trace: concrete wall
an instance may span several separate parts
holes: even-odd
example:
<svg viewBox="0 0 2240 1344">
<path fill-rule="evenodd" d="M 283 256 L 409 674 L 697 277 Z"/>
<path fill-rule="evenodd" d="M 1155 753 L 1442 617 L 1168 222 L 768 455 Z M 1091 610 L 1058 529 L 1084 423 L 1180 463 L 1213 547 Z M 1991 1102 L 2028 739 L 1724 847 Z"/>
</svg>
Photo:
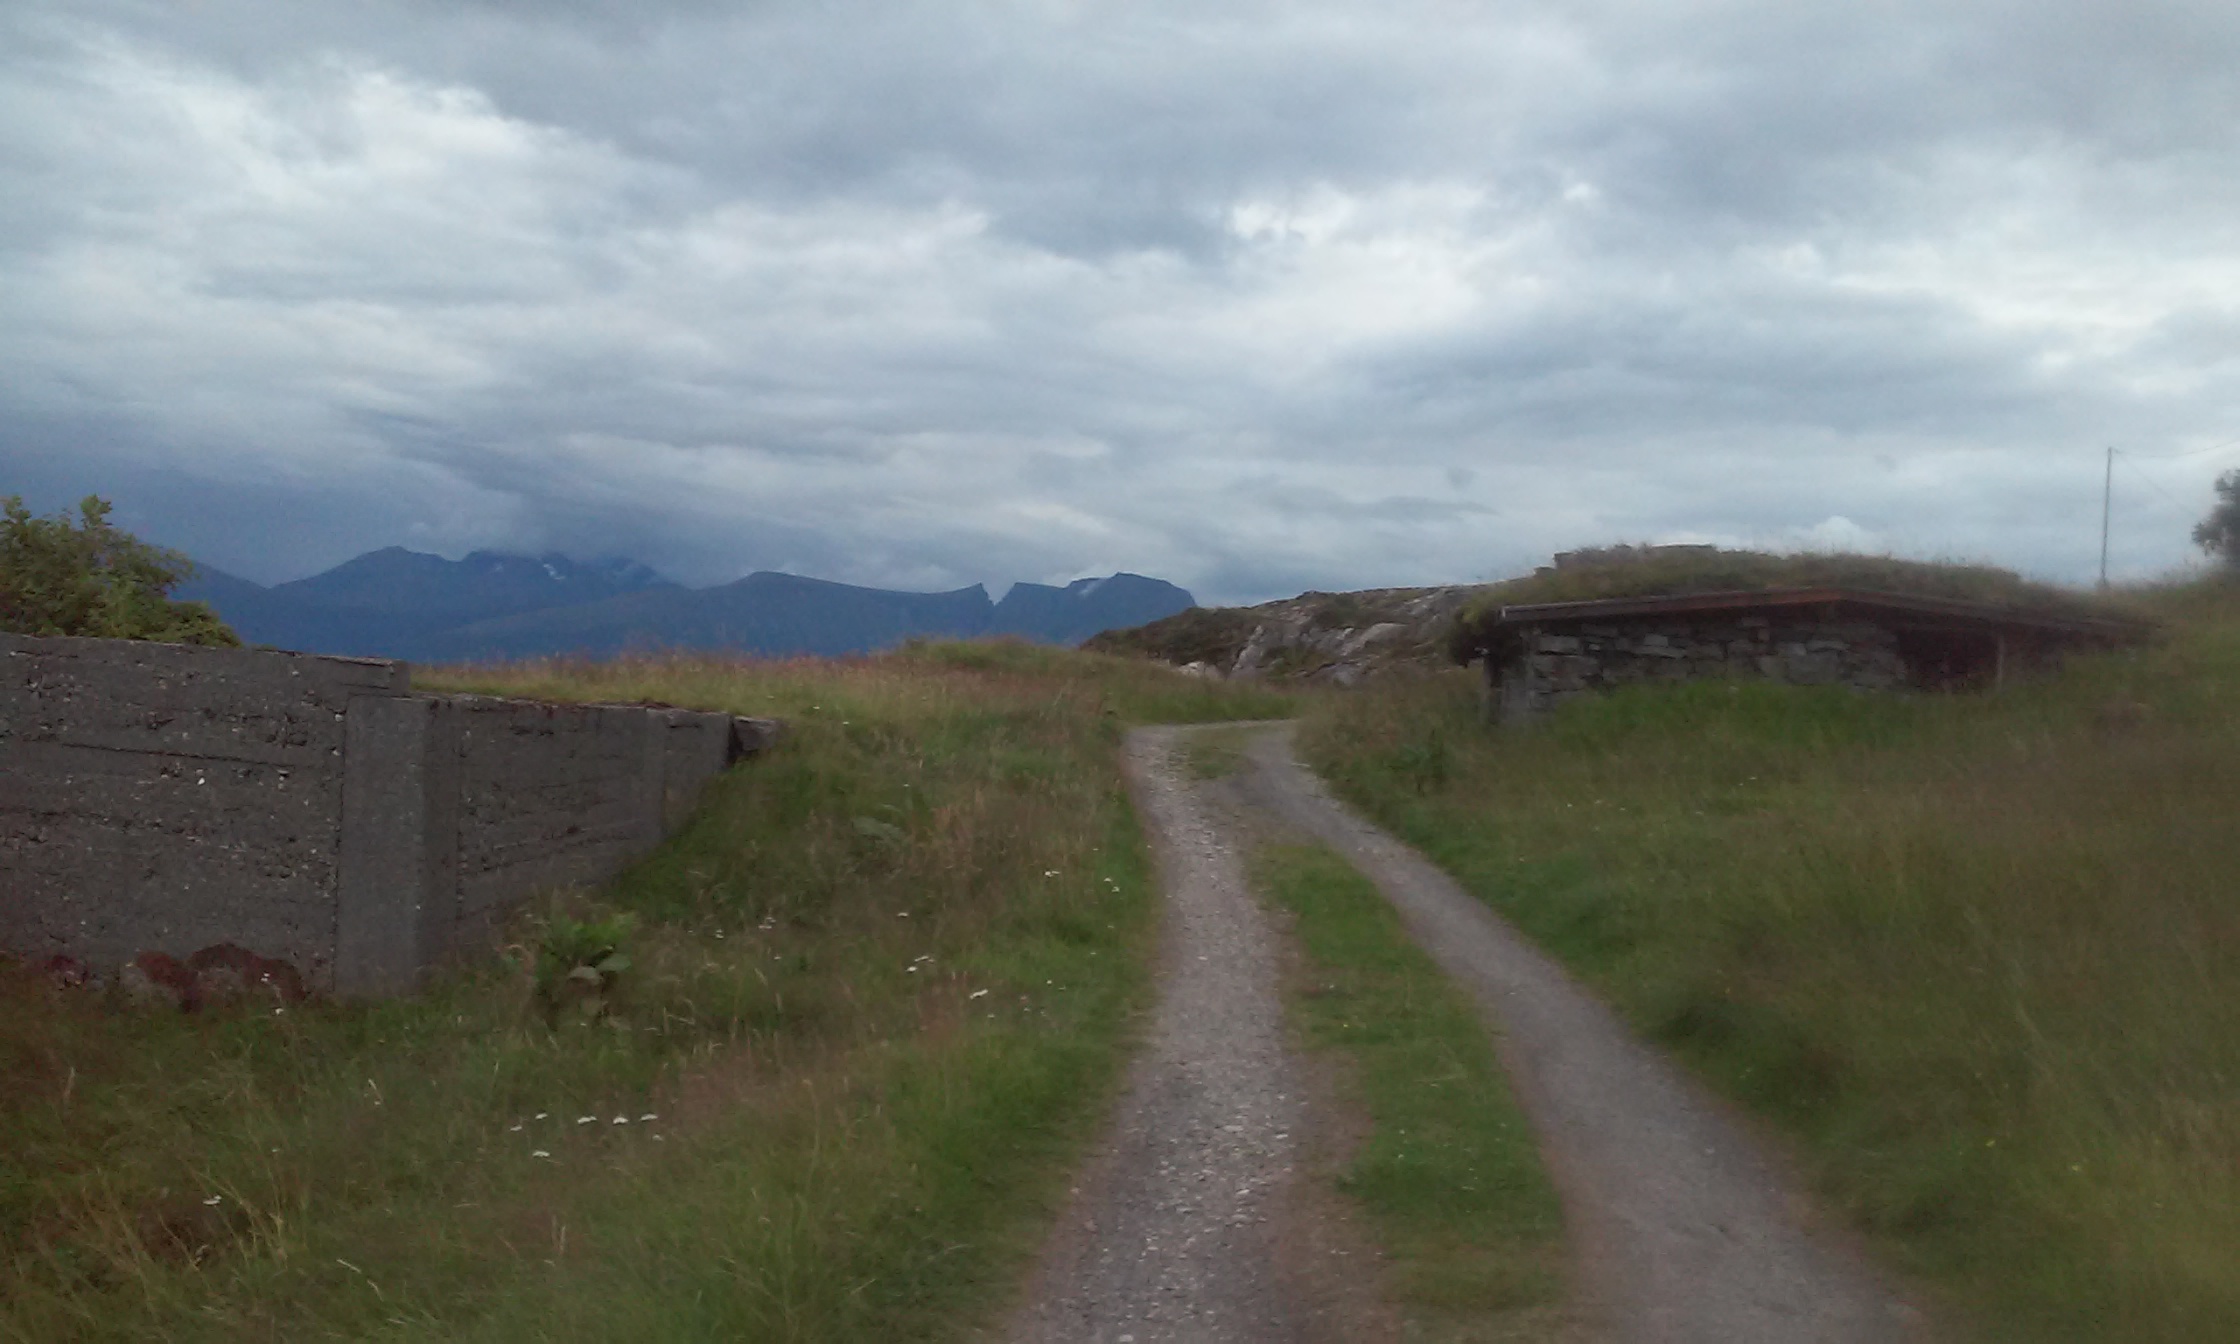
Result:
<svg viewBox="0 0 2240 1344">
<path fill-rule="evenodd" d="M 225 941 L 293 963 L 312 985 L 345 994 L 403 993 L 444 956 L 480 945 L 507 911 L 536 891 L 604 881 L 688 817 L 707 780 L 774 739 L 774 723 L 676 709 L 556 704 L 410 693 L 406 667 L 390 662 L 115 641 L 0 636 L 0 948 L 35 959 L 68 954 L 101 969 L 153 950 L 180 956 Z"/>
</svg>

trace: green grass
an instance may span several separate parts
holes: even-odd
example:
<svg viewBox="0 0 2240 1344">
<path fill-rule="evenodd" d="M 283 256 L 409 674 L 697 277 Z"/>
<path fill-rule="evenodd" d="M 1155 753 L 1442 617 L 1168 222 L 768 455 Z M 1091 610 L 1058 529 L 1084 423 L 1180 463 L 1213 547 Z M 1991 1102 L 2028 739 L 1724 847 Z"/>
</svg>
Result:
<svg viewBox="0 0 2240 1344">
<path fill-rule="evenodd" d="M 2099 616 L 2137 614 L 2134 603 L 2024 579 L 2010 570 L 1986 564 L 1951 561 L 1915 561 L 1892 556 L 1842 552 L 1772 553 L 1730 549 L 1644 548 L 1619 546 L 1584 555 L 1568 565 L 1486 586 L 1474 607 L 1481 610 L 1507 604 L 1558 602 L 1780 587 L 1851 587 L 1918 594 L 2037 610 Z"/>
<path fill-rule="evenodd" d="M 1506 632 L 1496 621 L 1504 606 L 1785 588 L 1851 588 L 1959 600 L 2046 615 L 2135 622 L 2148 615 L 2148 606 L 2131 593 L 2089 593 L 2025 579 L 2016 573 L 1987 564 L 1902 559 L 1894 556 L 1839 552 L 1768 553 L 1743 550 L 1617 546 L 1584 553 L 1569 564 L 1480 587 L 1452 625 L 1445 640 L 1450 661 L 1465 662 L 1502 647 Z"/>
<path fill-rule="evenodd" d="M 0 1340 L 958 1339 L 997 1308 L 1041 1233 L 1079 1141 L 1107 1101 L 1146 982 L 1151 882 L 1115 763 L 1122 726 L 1146 718 L 1282 713 L 1281 697 L 1207 686 L 1152 667 L 1020 647 L 926 646 L 879 659 L 766 663 L 690 658 L 452 670 L 422 683 L 564 699 L 665 702 L 784 717 L 787 739 L 716 783 L 690 826 L 601 892 L 560 893 L 516 922 L 517 951 L 461 965 L 413 1001 L 180 1014 L 137 1013 L 0 972 Z M 550 1025 L 532 993 L 532 953 L 547 919 L 634 918 L 609 1014 Z"/>
<path fill-rule="evenodd" d="M 1098 698 L 1101 711 L 1128 723 L 1197 723 L 1290 718 L 1302 702 L 1298 691 L 1182 675 L 1172 668 L 1113 653 L 1064 650 L 1012 640 L 986 641 L 912 644 L 895 656 L 900 665 L 968 669 L 1033 676 Z"/>
<path fill-rule="evenodd" d="M 1526 1123 L 1508 1091 L 1485 1026 L 1462 995 L 1411 940 L 1373 885 L 1330 851 L 1314 846 L 1268 846 L 1254 858 L 1257 885 L 1294 914 L 1306 970 L 1289 997 L 1290 1016 L 1311 1048 L 1339 1055 L 1349 1101 L 1366 1113 L 1371 1130 L 1341 1177 L 1341 1189 L 1364 1214 L 1369 1232 L 1386 1253 L 1392 1291 L 1413 1339 L 1467 1341 L 1545 1338 L 1560 1308 L 1565 1288 L 1561 1212 Z"/>
<path fill-rule="evenodd" d="M 1882 696 L 1747 683 L 1645 688 L 1569 705 L 1536 731 L 1493 731 L 1482 725 L 1476 684 L 1463 672 L 1319 703 L 1303 737 L 1310 757 L 1342 793 L 1421 848 L 1595 983 L 1645 1031 L 1802 1139 L 1825 1195 L 1905 1266 L 1947 1287 L 1980 1339 L 2186 1341 L 2240 1338 L 2240 889 L 2240 587 L 2213 584 L 2134 596 L 2174 622 L 2157 648 L 2079 660 L 2060 677 L 1987 696 Z"/>
<path fill-rule="evenodd" d="M 1205 728 L 1189 734 L 1182 742 L 1183 757 L 1187 768 L 1195 780 L 1211 780 L 1233 775 L 1245 763 L 1245 751 L 1257 730 L 1240 726 Z"/>
</svg>

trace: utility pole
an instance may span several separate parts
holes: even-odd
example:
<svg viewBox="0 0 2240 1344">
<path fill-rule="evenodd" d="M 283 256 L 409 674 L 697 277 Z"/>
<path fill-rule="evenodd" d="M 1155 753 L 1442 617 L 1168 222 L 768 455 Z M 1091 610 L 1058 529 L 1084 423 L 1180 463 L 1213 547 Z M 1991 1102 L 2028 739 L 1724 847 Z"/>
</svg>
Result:
<svg viewBox="0 0 2240 1344">
<path fill-rule="evenodd" d="M 2099 588 L 2105 590 L 2108 585 L 2109 526 L 2112 502 L 2112 466 L 2116 450 L 2112 445 L 2106 448 L 2103 501 L 2103 518 L 2100 559 Z"/>
</svg>

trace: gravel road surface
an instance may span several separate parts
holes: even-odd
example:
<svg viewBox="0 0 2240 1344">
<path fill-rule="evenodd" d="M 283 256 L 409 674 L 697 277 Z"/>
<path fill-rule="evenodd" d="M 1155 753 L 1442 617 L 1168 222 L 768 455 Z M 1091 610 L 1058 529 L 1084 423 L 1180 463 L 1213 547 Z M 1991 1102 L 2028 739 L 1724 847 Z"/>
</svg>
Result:
<svg viewBox="0 0 2240 1344">
<path fill-rule="evenodd" d="M 1127 763 L 1136 805 L 1151 838 L 1166 902 L 1159 1006 L 1102 1150 L 1089 1162 L 1006 1336 L 1017 1344 L 1132 1344 L 1302 1340 L 1310 1337 L 1311 1312 L 1285 1270 L 1284 1216 L 1298 1160 L 1304 1107 L 1301 1071 L 1287 1049 L 1278 984 L 1277 936 L 1248 888 L 1239 842 L 1191 783 L 1174 747 L 1183 729 L 1142 729 L 1129 736 Z"/>
<path fill-rule="evenodd" d="M 1295 759 L 1288 726 L 1255 737 L 1240 788 L 1255 804 L 1331 846 L 1377 884 L 1436 962 L 1472 995 L 1494 1029 L 1511 1080 L 1542 1141 L 1580 1258 L 1583 1307 L 1614 1339 L 1665 1344 L 1847 1344 L 1922 1338 L 1922 1320 L 1838 1237 L 1814 1226 L 1797 1184 L 1723 1108 L 1664 1058 L 1639 1043 L 1606 1006 L 1424 858 L 1336 803 Z"/>
</svg>

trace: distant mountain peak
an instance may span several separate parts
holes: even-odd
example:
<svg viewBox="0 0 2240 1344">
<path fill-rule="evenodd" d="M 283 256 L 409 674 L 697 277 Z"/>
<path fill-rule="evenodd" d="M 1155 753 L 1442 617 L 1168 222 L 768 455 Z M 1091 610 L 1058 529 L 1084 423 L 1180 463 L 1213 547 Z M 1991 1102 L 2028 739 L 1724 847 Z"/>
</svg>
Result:
<svg viewBox="0 0 2240 1344">
<path fill-rule="evenodd" d="M 996 603 L 982 583 L 937 593 L 902 592 L 764 570 L 709 589 L 684 589 L 635 560 L 607 558 L 583 563 L 557 551 L 535 556 L 479 549 L 456 561 L 393 545 L 357 556 L 322 573 L 265 589 L 211 569 L 176 594 L 209 602 L 246 640 L 309 651 L 434 661 L 579 653 L 595 656 L 642 648 L 724 649 L 765 654 L 869 652 L 912 638 L 1016 637 L 1070 645 L 1106 629 L 1139 625 L 1194 606 L 1190 593 L 1169 583 L 1129 573 L 1079 579 L 1063 587 L 1017 583 Z"/>
<path fill-rule="evenodd" d="M 1019 635 L 1073 645 L 1107 629 L 1131 627 L 1194 607 L 1196 601 L 1187 591 L 1163 581 L 1123 572 L 1109 576 L 1074 580 L 1063 588 L 1037 583 L 1016 583 L 995 608 L 990 633 Z"/>
</svg>

